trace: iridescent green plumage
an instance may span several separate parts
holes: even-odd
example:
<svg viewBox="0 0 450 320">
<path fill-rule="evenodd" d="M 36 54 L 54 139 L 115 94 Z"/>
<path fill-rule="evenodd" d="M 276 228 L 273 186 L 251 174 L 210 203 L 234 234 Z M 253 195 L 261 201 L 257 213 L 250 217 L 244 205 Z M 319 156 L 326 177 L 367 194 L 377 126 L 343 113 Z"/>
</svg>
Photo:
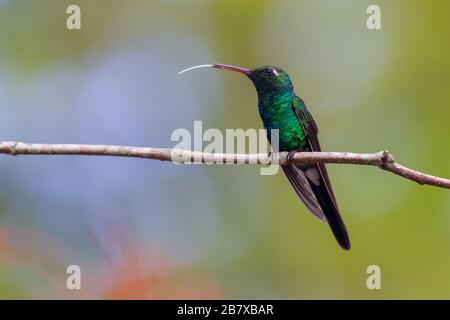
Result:
<svg viewBox="0 0 450 320">
<path fill-rule="evenodd" d="M 248 76 L 254 83 L 257 89 L 258 95 L 258 108 L 265 127 L 268 131 L 269 138 L 271 129 L 279 129 L 279 147 L 280 151 L 293 151 L 297 150 L 310 151 L 305 130 L 309 125 L 307 121 L 300 122 L 297 116 L 298 112 L 302 113 L 306 112 L 306 107 L 302 100 L 295 94 L 290 78 L 283 70 L 273 67 L 261 67 L 254 70 L 254 74 Z M 273 70 L 273 76 L 269 75 L 266 70 Z M 277 81 L 272 80 L 273 77 Z"/>
</svg>

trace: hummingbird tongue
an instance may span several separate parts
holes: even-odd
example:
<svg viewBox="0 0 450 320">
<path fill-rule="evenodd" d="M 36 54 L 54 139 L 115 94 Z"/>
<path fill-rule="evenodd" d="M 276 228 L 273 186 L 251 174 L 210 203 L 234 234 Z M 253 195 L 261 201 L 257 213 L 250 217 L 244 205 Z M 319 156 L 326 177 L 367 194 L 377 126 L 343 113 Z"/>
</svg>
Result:
<svg viewBox="0 0 450 320">
<path fill-rule="evenodd" d="M 212 64 L 206 64 L 204 65 L 199 65 L 191 67 L 190 67 L 179 72 L 178 75 L 179 75 L 192 70 L 194 69 L 208 67 L 214 67 L 214 65 Z"/>
<path fill-rule="evenodd" d="M 205 64 L 203 65 L 199 65 L 191 67 L 190 67 L 179 72 L 178 75 L 179 75 L 192 70 L 195 69 L 201 68 L 210 67 L 221 69 L 228 70 L 244 74 L 248 75 L 252 73 L 252 70 L 228 65 L 220 64 Z"/>
</svg>

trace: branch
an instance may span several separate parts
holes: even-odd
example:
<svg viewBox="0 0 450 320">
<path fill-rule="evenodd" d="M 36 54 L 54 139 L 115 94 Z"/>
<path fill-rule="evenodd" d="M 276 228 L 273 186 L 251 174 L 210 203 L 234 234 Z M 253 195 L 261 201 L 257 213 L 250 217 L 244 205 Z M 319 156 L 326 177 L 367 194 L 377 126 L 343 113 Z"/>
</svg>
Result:
<svg viewBox="0 0 450 320">
<path fill-rule="evenodd" d="M 15 155 L 75 155 L 98 156 L 113 156 L 152 159 L 163 161 L 171 161 L 177 163 L 197 163 L 220 164 L 224 163 L 231 164 L 278 164 L 282 165 L 295 164 L 329 163 L 377 166 L 377 167 L 418 183 L 450 189 L 450 180 L 430 175 L 410 169 L 397 163 L 392 155 L 387 150 L 372 154 L 337 152 L 304 152 L 288 153 L 284 152 L 271 154 L 228 154 L 195 152 L 178 149 L 101 145 L 59 144 L 31 144 L 19 142 L 0 142 L 0 154 Z"/>
</svg>

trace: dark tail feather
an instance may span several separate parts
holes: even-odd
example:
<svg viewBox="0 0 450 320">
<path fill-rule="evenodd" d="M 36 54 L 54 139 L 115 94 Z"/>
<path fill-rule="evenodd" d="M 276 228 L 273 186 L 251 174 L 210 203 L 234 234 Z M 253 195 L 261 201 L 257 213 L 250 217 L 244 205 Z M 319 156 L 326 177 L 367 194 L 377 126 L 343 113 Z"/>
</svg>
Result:
<svg viewBox="0 0 450 320">
<path fill-rule="evenodd" d="M 316 183 L 307 177 L 312 190 L 323 211 L 329 225 L 336 239 L 342 248 L 346 250 L 349 250 L 351 246 L 348 234 L 344 223 L 341 217 L 336 205 L 334 201 L 334 197 L 330 194 L 320 170 L 318 168 L 319 174 L 319 178 L 315 181 Z"/>
</svg>

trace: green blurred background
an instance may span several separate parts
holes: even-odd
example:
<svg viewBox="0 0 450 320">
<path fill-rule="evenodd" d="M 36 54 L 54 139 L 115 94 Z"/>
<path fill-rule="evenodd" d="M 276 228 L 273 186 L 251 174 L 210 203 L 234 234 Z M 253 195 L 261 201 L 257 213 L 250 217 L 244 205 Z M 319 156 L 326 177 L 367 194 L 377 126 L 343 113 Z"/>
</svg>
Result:
<svg viewBox="0 0 450 320">
<path fill-rule="evenodd" d="M 19 140 L 28 142 L 114 144 L 171 147 L 170 133 L 177 128 L 192 129 L 194 120 L 202 120 L 205 128 L 261 128 L 255 91 L 250 81 L 236 74 L 203 69 L 177 77 L 177 72 L 191 65 L 218 62 L 246 67 L 270 64 L 285 68 L 319 124 L 322 148 L 331 151 L 375 152 L 387 148 L 406 166 L 449 178 L 450 2 L 397 0 L 245 1 L 122 1 L 0 0 L 0 140 Z M 184 166 L 134 159 L 29 156 L 16 158 L 1 156 L 0 167 L 0 298 L 218 298 L 357 299 L 450 298 L 450 193 L 444 189 L 422 186 L 370 167 L 328 165 L 338 201 L 352 239 L 352 250 L 346 253 L 337 246 L 328 227 L 307 213 L 282 174 L 261 177 L 258 166 Z M 66 290 L 66 266 L 77 263 L 82 269 L 82 291 Z M 77 3 L 82 9 L 82 30 L 66 30 L 66 6 Z M 382 31 L 366 29 L 366 9 L 371 3 L 381 6 Z M 381 266 L 381 290 L 366 289 L 366 268 L 373 264 Z"/>
</svg>

